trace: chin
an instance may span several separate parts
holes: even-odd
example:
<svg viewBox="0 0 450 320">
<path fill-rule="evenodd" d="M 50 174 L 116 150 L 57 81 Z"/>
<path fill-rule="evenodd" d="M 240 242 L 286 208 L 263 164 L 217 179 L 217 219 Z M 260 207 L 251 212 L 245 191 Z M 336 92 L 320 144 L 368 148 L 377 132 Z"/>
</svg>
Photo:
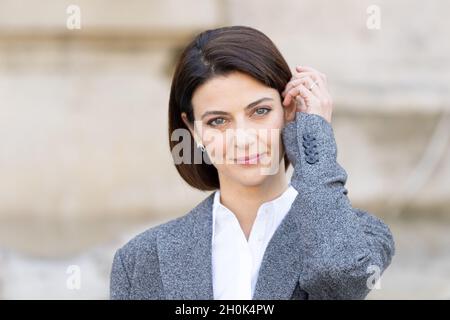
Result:
<svg viewBox="0 0 450 320">
<path fill-rule="evenodd" d="M 251 187 L 257 186 L 263 184 L 266 180 L 270 178 L 270 177 L 271 176 L 260 173 L 262 172 L 262 168 L 258 167 L 254 167 L 256 168 L 250 168 L 239 170 L 240 171 L 235 173 L 235 180 L 240 182 L 239 183 L 244 186 Z"/>
</svg>

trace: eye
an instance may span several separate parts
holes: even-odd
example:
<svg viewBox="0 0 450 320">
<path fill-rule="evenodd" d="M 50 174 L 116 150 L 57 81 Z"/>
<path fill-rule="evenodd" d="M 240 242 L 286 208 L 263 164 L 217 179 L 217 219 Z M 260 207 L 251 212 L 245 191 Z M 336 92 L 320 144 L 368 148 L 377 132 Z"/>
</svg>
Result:
<svg viewBox="0 0 450 320">
<path fill-rule="evenodd" d="M 224 124 L 225 120 L 224 118 L 215 118 L 213 119 L 208 121 L 207 124 L 208 125 L 213 127 L 216 126 Z M 219 120 L 219 122 L 218 123 L 215 121 Z M 221 119 L 222 121 L 222 122 L 220 121 Z"/>
<path fill-rule="evenodd" d="M 266 107 L 259 107 L 261 108 L 257 108 L 255 112 L 255 114 L 260 115 L 264 115 L 270 112 L 271 110 L 270 108 Z"/>
</svg>

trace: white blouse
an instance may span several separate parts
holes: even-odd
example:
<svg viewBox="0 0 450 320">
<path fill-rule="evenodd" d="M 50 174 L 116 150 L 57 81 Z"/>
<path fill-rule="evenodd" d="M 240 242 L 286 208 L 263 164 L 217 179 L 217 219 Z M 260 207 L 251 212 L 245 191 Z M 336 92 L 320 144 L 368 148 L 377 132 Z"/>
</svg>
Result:
<svg viewBox="0 0 450 320">
<path fill-rule="evenodd" d="M 289 210 L 298 193 L 290 184 L 281 196 L 275 199 L 264 203 L 259 207 L 248 241 L 234 213 L 220 202 L 220 189 L 215 192 L 213 208 L 212 255 L 212 267 L 214 299 L 252 299 L 260 267 L 266 247 L 277 228 Z"/>
</svg>

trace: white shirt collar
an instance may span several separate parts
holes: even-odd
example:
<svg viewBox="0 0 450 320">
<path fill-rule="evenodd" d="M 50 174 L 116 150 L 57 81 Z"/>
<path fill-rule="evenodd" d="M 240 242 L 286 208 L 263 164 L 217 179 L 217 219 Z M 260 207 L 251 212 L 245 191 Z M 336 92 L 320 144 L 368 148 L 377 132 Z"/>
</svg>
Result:
<svg viewBox="0 0 450 320">
<path fill-rule="evenodd" d="M 263 203 L 258 210 L 258 215 L 267 212 L 263 209 L 270 208 L 269 211 L 275 213 L 275 214 L 279 213 L 281 215 L 278 220 L 281 221 L 287 213 L 298 194 L 298 191 L 289 183 L 288 188 L 278 197 L 272 200 Z M 214 240 L 216 230 L 219 226 L 220 223 L 227 219 L 237 219 L 232 211 L 225 206 L 220 202 L 220 189 L 215 191 L 214 199 L 213 204 L 213 221 L 212 223 L 213 225 L 212 236 Z"/>
</svg>

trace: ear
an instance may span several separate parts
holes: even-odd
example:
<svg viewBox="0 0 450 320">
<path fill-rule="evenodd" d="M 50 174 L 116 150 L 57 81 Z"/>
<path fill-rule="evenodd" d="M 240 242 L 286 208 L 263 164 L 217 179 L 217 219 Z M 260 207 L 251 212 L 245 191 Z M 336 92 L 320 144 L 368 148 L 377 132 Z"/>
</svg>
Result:
<svg viewBox="0 0 450 320">
<path fill-rule="evenodd" d="M 190 123 L 187 116 L 185 112 L 182 112 L 181 115 L 181 117 L 186 126 L 190 131 L 191 132 L 191 136 L 194 137 L 194 141 L 196 141 L 195 137 L 194 128 L 193 124 Z"/>
<path fill-rule="evenodd" d="M 186 126 L 191 132 L 192 135 L 193 133 L 193 128 L 187 117 L 186 113 L 184 112 L 182 112 L 181 115 L 181 117 L 183 121 Z"/>
</svg>

